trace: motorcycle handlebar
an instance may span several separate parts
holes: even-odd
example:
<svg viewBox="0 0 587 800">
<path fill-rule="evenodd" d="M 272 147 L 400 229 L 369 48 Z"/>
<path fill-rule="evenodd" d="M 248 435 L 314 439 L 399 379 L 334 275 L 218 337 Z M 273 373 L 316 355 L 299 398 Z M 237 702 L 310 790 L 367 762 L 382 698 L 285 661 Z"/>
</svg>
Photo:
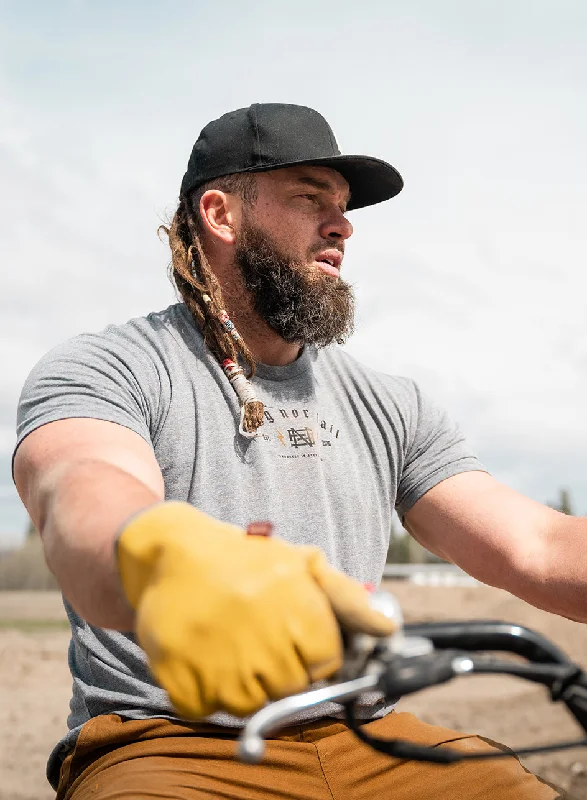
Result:
<svg viewBox="0 0 587 800">
<path fill-rule="evenodd" d="M 365 735 L 353 721 L 353 701 L 365 691 L 380 690 L 391 703 L 402 696 L 448 681 L 457 676 L 477 673 L 510 674 L 543 684 L 549 688 L 552 700 L 562 700 L 580 725 L 587 733 L 587 675 L 550 641 L 533 630 L 514 624 L 491 620 L 451 622 L 409 624 L 390 637 L 380 640 L 362 635 L 347 640 L 345 664 L 339 675 L 340 682 L 271 703 L 252 717 L 245 726 L 239 742 L 239 756 L 243 761 L 256 762 L 264 755 L 264 737 L 287 723 L 301 711 L 327 701 L 339 702 L 345 706 L 349 723 L 357 735 L 372 746 L 387 753 L 425 760 L 440 760 L 427 748 L 417 748 L 406 742 L 380 742 Z M 525 658 L 528 663 L 497 660 L 493 657 L 477 655 L 483 651 L 514 653 Z M 391 608 L 392 604 L 379 591 L 376 603 Z M 578 742 L 555 745 L 544 749 L 553 749 L 587 743 L 586 739 Z M 448 762 L 463 757 L 454 752 L 441 759 Z M 393 614 L 398 614 L 396 601 Z"/>
<path fill-rule="evenodd" d="M 460 622 L 414 623 L 405 625 L 404 632 L 408 635 L 417 635 L 430 639 L 436 649 L 456 649 L 470 651 L 499 651 L 515 653 L 534 663 L 552 663 L 567 664 L 571 662 L 564 652 L 542 635 L 531 629 L 516 624 L 490 620 L 478 620 L 480 621 Z"/>
</svg>

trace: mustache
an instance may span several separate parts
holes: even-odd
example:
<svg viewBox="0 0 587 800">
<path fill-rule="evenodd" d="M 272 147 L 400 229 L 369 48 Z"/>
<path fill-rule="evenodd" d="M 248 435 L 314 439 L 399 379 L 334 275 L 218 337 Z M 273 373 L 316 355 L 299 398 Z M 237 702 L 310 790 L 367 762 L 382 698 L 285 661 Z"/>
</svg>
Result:
<svg viewBox="0 0 587 800">
<path fill-rule="evenodd" d="M 329 241 L 323 241 L 321 244 L 311 248 L 309 252 L 309 256 L 314 256 L 318 254 L 326 249 L 331 250 L 337 250 L 343 257 L 345 252 L 345 248 L 344 243 L 333 243 Z"/>
</svg>

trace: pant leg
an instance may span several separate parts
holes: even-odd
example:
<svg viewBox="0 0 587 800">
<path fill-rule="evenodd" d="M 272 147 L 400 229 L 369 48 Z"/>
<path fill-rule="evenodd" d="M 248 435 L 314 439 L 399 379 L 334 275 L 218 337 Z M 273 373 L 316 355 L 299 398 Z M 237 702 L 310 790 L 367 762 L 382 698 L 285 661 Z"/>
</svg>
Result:
<svg viewBox="0 0 587 800">
<path fill-rule="evenodd" d="M 267 742 L 266 754 L 261 764 L 251 765 L 240 762 L 236 756 L 238 730 L 232 731 L 215 726 L 178 724 L 162 719 L 124 721 L 116 715 L 105 715 L 92 719 L 83 727 L 74 751 L 67 756 L 62 767 L 56 800 L 210 800 L 214 798 L 241 800 L 333 800 L 318 759 L 315 743 L 303 739 L 302 725 L 288 728 L 281 737 Z M 335 723 L 334 728 L 340 731 L 344 726 Z M 333 727 L 327 721 L 322 727 Z"/>
<path fill-rule="evenodd" d="M 418 800 L 553 800 L 563 797 L 557 790 L 527 771 L 513 755 L 497 759 L 461 762 L 449 765 L 441 765 L 395 759 L 379 753 L 356 739 L 350 730 L 337 735 L 320 739 L 317 743 L 320 760 L 334 800 Z M 493 751 L 506 748 L 483 738 L 460 733 L 424 723 L 409 713 L 393 713 L 382 719 L 366 724 L 365 732 L 383 738 L 397 738 L 436 747 L 449 747 L 471 753 Z"/>
<path fill-rule="evenodd" d="M 236 759 L 236 732 L 214 726 L 178 724 L 162 719 L 124 721 L 114 714 L 91 719 L 83 728 L 74 751 L 67 757 L 62 768 L 57 800 L 209 800 L 213 798 L 233 798 L 237 800 L 378 800 L 389 797 L 396 800 L 554 800 L 561 795 L 525 770 L 514 757 L 446 766 L 402 761 L 377 753 L 357 739 L 342 723 L 329 721 L 291 727 L 267 742 L 265 757 L 260 765 L 245 765 Z M 470 751 L 494 749 L 495 745 L 477 737 L 422 723 L 410 714 L 394 713 L 365 727 L 370 734 L 387 738 L 404 738 L 421 744 L 457 747 Z"/>
</svg>

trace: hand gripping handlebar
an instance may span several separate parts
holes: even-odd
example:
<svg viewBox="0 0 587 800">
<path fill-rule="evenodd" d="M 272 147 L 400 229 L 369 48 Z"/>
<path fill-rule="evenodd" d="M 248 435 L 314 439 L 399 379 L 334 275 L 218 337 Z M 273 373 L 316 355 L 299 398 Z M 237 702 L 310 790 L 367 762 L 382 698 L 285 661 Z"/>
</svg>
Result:
<svg viewBox="0 0 587 800">
<path fill-rule="evenodd" d="M 334 683 L 271 703 L 252 716 L 246 724 L 239 740 L 238 755 L 244 762 L 258 762 L 264 755 L 264 738 L 288 723 L 300 712 L 328 701 L 339 702 L 344 708 L 348 725 L 360 739 L 378 751 L 397 757 L 441 763 L 450 763 L 465 759 L 503 757 L 507 752 L 467 754 L 454 750 L 425 747 L 401 740 L 382 740 L 366 735 L 355 715 L 355 701 L 364 691 L 380 691 L 391 703 L 403 696 L 463 675 L 486 673 L 514 675 L 547 686 L 552 700 L 561 700 L 587 733 L 587 677 L 583 670 L 569 660 L 561 650 L 536 632 L 518 625 L 496 621 L 426 623 L 402 626 L 401 610 L 395 598 L 387 592 L 377 591 L 372 594 L 372 605 L 395 621 L 398 628 L 393 635 L 380 639 L 361 634 L 345 637 L 345 659 Z M 586 739 L 517 750 L 518 755 L 564 749 L 587 744 Z M 486 651 L 506 651 L 522 656 L 528 663 L 498 660 Z"/>
</svg>

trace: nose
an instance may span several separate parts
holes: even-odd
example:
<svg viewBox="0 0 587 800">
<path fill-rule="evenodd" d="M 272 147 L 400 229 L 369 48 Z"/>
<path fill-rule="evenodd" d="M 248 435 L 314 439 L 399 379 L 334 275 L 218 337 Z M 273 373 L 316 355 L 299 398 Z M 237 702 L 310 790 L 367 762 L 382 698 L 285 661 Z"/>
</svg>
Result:
<svg viewBox="0 0 587 800">
<path fill-rule="evenodd" d="M 348 239 L 353 233 L 353 227 L 349 220 L 345 217 L 343 212 L 338 208 L 331 211 L 326 219 L 322 223 L 320 227 L 320 234 L 323 239 L 328 239 L 336 241 L 343 241 Z"/>
</svg>

